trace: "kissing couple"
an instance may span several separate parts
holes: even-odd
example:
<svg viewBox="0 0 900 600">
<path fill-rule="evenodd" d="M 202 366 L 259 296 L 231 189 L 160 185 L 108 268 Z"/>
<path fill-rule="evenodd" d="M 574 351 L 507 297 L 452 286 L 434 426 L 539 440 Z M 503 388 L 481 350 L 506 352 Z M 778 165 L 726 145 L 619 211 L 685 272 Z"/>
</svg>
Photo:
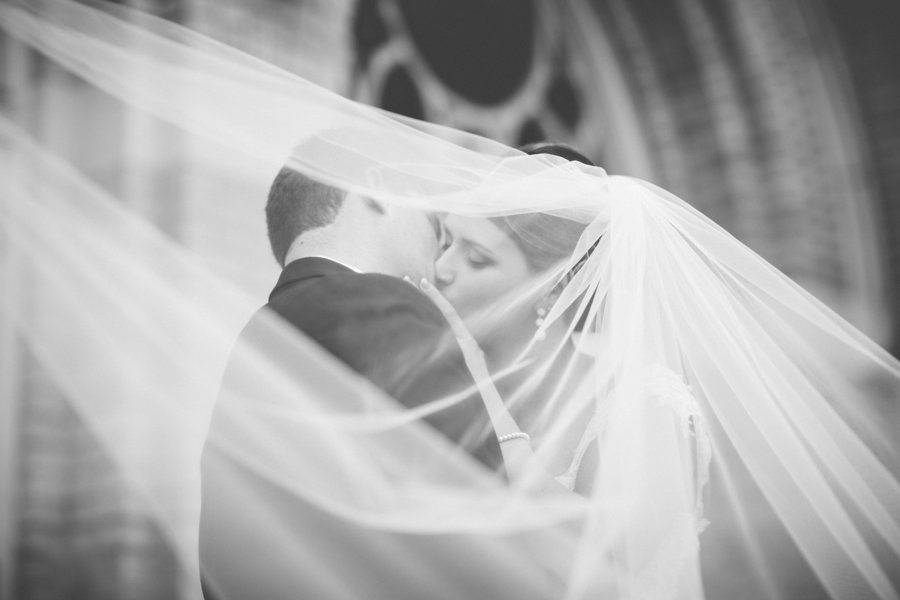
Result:
<svg viewBox="0 0 900 600">
<path fill-rule="evenodd" d="M 362 377 L 410 412 L 421 411 L 420 427 L 451 444 L 444 449 L 506 486 L 527 488 L 529 493 L 568 497 L 577 503 L 592 492 L 600 427 L 590 403 L 575 401 L 594 394 L 590 355 L 579 351 L 580 329 L 590 302 L 558 308 L 560 296 L 585 260 L 567 266 L 586 227 L 582 222 L 542 213 L 487 217 L 446 214 L 382 202 L 332 187 L 285 166 L 271 185 L 265 213 L 273 254 L 283 270 L 266 304 L 245 328 L 237 343 L 292 371 L 306 371 L 301 357 L 272 343 L 269 322 L 273 317 L 295 329 L 351 370 L 344 378 Z M 366 581 L 365 597 L 413 597 L 408 580 L 396 589 L 373 564 L 386 548 L 418 558 L 456 556 L 454 562 L 441 561 L 443 576 L 454 582 L 452 595 L 458 596 L 465 580 L 476 597 L 509 592 L 510 582 L 497 577 L 496 567 L 458 559 L 485 545 L 485 540 L 439 539 L 382 532 L 361 542 L 358 524 L 276 485 L 265 486 L 249 468 L 236 475 L 228 449 L 238 446 L 245 461 L 249 444 L 238 444 L 235 423 L 249 418 L 230 416 L 230 407 L 251 397 L 259 403 L 258 373 L 234 358 L 228 368 L 204 452 L 202 475 L 201 561 L 205 596 L 212 598 L 279 596 L 273 586 L 289 597 L 324 597 L 323 585 L 308 568 L 298 577 L 286 577 L 274 559 L 266 569 L 250 568 L 261 555 L 289 556 L 258 525 L 266 519 L 278 521 L 281 534 L 302 545 L 316 539 L 329 540 L 315 551 L 328 572 L 338 563 L 355 579 Z M 522 147 L 524 154 L 593 166 L 587 158 L 565 144 L 539 143 Z M 408 476 L 434 467 L 412 446 L 402 451 Z M 517 597 L 546 597 L 546 587 L 524 579 Z M 231 497 L 238 488 L 256 492 L 236 505 Z M 299 460 L 315 462 L 317 449 Z M 287 436 L 294 441 L 304 433 L 300 428 Z M 261 510 L 270 513 L 258 519 L 246 518 Z"/>
</svg>

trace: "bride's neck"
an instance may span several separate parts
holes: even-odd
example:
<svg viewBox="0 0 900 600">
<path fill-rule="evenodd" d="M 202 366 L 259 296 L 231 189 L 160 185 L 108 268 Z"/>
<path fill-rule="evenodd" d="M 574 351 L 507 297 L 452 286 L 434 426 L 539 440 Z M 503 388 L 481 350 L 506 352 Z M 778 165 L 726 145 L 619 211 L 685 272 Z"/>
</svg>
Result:
<svg viewBox="0 0 900 600">
<path fill-rule="evenodd" d="M 537 385 L 534 377 L 538 370 L 553 363 L 561 352 L 565 352 L 569 346 L 566 340 L 566 327 L 561 323 L 547 327 L 544 339 L 537 339 L 533 330 L 515 340 L 505 339 L 502 344 L 496 344 L 483 348 L 487 365 L 490 372 L 497 377 L 496 385 L 505 401 L 512 404 L 511 409 L 521 415 L 533 413 L 535 403 L 541 404 L 541 399 L 528 390 Z"/>
<path fill-rule="evenodd" d="M 541 337 L 537 337 L 537 329 L 521 329 L 519 334 L 515 336 L 508 336 L 494 342 L 483 344 L 483 349 L 488 365 L 492 372 L 500 370 L 518 362 L 551 359 L 566 342 L 567 329 L 563 323 L 554 323 L 545 329 Z"/>
</svg>

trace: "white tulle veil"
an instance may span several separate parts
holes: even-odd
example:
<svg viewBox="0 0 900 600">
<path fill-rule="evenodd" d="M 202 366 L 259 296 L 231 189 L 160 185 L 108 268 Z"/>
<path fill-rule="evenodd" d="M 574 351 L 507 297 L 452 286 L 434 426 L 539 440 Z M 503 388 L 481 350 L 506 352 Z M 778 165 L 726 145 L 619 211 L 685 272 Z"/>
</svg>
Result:
<svg viewBox="0 0 900 600">
<path fill-rule="evenodd" d="M 885 402 L 896 407 L 900 367 L 895 359 L 682 200 L 647 182 L 548 156 L 530 156 L 492 141 L 365 107 L 178 26 L 133 11 L 56 1 L 37 11 L 0 4 L 0 23 L 10 39 L 36 50 L 137 116 L 144 131 L 176 132 L 181 142 L 173 163 L 197 180 L 191 231 L 176 240 L 41 143 L 31 128 L 6 117 L 1 122 L 4 196 L 0 204 L 4 335 L 22 341 L 152 511 L 195 594 L 199 594 L 198 527 L 201 449 L 215 465 L 224 517 L 213 563 L 204 564 L 204 583 L 220 598 L 273 597 L 795 598 L 898 598 L 900 563 L 900 440 L 881 410 Z M 531 437 L 532 469 L 488 470 L 422 420 L 458 398 L 448 397 L 408 411 L 277 317 L 263 317 L 264 344 L 235 349 L 235 340 L 278 276 L 262 231 L 267 186 L 285 163 L 309 177 L 387 203 L 465 217 L 511 218 L 539 213 L 579 225 L 565 257 L 514 292 L 516 305 L 532 306 L 552 288 L 554 303 L 514 363 L 487 366 L 470 339 L 461 343 L 483 395 L 499 397 Z M 135 169 L 159 158 L 123 151 L 121 169 Z M 487 322 L 500 322 L 513 304 L 508 296 L 486 310 Z M 206 437 L 217 397 L 218 435 Z M 886 400 L 873 392 L 873 380 L 890 391 Z M 170 200 L 149 190 L 150 203 Z M 221 383 L 228 360 L 234 377 Z"/>
</svg>

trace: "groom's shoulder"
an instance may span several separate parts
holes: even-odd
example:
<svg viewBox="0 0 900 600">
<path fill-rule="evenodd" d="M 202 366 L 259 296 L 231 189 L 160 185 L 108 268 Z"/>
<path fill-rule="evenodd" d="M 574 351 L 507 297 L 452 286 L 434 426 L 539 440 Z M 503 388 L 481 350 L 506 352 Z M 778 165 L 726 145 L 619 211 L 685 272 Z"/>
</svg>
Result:
<svg viewBox="0 0 900 600">
<path fill-rule="evenodd" d="M 409 375 L 407 367 L 428 357 L 455 378 L 457 370 L 455 362 L 458 352 L 452 342 L 449 326 L 438 308 L 416 288 L 400 279 L 384 275 L 346 272 L 311 279 L 283 289 L 271 298 L 268 307 L 331 353 L 390 393 L 402 397 L 405 383 L 398 378 L 400 374 Z"/>
<path fill-rule="evenodd" d="M 435 304 L 421 293 L 414 285 L 396 277 L 382 274 L 370 273 L 348 273 L 340 276 L 333 282 L 335 286 L 346 286 L 348 290 L 357 289 L 363 293 L 358 298 L 362 300 L 385 302 L 403 308 L 420 310 L 431 316 L 440 317 L 441 313 Z"/>
<path fill-rule="evenodd" d="M 347 318 L 357 317 L 361 319 L 384 318 L 409 318 L 444 325 L 445 321 L 439 309 L 413 285 L 393 276 L 371 273 L 344 272 L 331 274 L 301 282 L 284 290 L 270 299 L 270 307 L 286 316 L 291 315 L 308 317 L 317 315 Z"/>
</svg>

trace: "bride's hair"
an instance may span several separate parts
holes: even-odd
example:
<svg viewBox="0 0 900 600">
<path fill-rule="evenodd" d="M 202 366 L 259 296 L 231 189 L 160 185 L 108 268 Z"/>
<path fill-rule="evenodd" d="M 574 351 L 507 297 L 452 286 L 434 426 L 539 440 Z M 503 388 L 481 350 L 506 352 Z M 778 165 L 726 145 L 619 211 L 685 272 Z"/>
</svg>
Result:
<svg viewBox="0 0 900 600">
<path fill-rule="evenodd" d="M 531 270 L 538 273 L 570 257 L 576 243 L 584 229 L 584 225 L 568 219 L 540 213 L 529 213 L 491 218 L 492 222 L 507 234 L 523 254 Z M 591 166 L 597 166 L 577 150 L 566 144 L 553 142 L 537 142 L 522 146 L 518 149 L 530 155 L 549 154 Z"/>
<path fill-rule="evenodd" d="M 346 194 L 343 190 L 329 186 L 313 179 L 289 167 L 283 167 L 276 176 L 270 188 L 265 209 L 269 240 L 274 256 L 280 265 L 284 266 L 286 254 L 296 238 L 304 232 L 331 224 L 342 206 Z"/>
<path fill-rule="evenodd" d="M 570 145 L 558 142 L 543 141 L 526 144 L 519 147 L 519 150 L 529 155 L 548 154 L 558 156 L 566 159 L 570 161 L 579 162 L 591 166 L 597 165 L 580 152 Z"/>
</svg>

